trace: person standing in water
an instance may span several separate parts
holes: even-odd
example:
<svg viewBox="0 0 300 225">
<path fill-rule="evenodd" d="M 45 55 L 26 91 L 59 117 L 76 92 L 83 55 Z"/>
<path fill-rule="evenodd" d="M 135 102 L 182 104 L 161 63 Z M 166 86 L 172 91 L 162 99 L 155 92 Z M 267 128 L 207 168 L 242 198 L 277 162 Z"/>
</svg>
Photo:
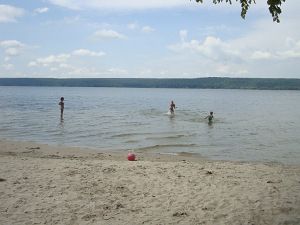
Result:
<svg viewBox="0 0 300 225">
<path fill-rule="evenodd" d="M 61 115 L 60 115 L 62 120 L 63 116 L 64 108 L 64 97 L 61 97 L 60 99 L 59 106 L 60 104 Z"/>
<path fill-rule="evenodd" d="M 172 99 L 170 106 L 170 108 L 169 109 L 171 114 L 174 114 L 174 110 L 176 107 L 174 102 L 173 101 Z"/>
<path fill-rule="evenodd" d="M 207 121 L 210 123 L 212 123 L 213 118 L 214 118 L 212 110 L 209 115 L 204 118 L 209 120 Z"/>
</svg>

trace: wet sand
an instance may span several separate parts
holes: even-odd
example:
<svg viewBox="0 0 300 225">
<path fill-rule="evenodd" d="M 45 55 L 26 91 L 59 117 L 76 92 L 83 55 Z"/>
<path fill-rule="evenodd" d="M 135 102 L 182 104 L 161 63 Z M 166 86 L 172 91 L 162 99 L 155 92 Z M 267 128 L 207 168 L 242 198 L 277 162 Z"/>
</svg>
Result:
<svg viewBox="0 0 300 225">
<path fill-rule="evenodd" d="M 63 225 L 90 224 L 118 225 L 129 224 L 209 224 L 214 225 L 223 224 L 234 225 L 253 224 L 257 225 L 264 224 L 274 225 L 279 224 L 300 225 L 300 166 L 289 166 L 277 164 L 221 161 L 210 161 L 193 155 L 185 154 L 179 156 L 144 153 L 137 153 L 137 161 L 131 162 L 126 159 L 126 153 L 117 153 L 99 152 L 90 149 L 70 148 L 64 148 L 33 143 L 0 140 L 0 224 L 59 224 Z"/>
</svg>

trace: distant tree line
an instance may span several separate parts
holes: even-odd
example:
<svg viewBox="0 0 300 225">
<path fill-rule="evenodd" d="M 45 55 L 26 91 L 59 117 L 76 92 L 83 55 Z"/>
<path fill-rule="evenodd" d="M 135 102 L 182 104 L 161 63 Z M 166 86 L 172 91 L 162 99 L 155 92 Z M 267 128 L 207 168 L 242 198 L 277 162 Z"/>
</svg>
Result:
<svg viewBox="0 0 300 225">
<path fill-rule="evenodd" d="M 300 79 L 284 79 L 262 78 L 228 78 L 211 77 L 207 78 L 181 79 L 173 79 L 131 78 L 90 78 L 68 79 L 40 78 L 0 78 L 0 86 L 51 86 L 74 87 L 121 87 L 144 88 L 182 88 L 205 89 L 248 89 L 271 90 L 300 90 Z"/>
</svg>

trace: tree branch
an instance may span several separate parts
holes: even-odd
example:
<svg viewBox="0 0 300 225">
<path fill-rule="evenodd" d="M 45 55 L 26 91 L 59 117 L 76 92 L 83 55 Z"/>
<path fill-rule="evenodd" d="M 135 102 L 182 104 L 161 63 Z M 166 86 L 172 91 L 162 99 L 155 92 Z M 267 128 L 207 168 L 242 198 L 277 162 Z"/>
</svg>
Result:
<svg viewBox="0 0 300 225">
<path fill-rule="evenodd" d="M 281 4 L 287 0 L 267 0 L 267 3 L 269 7 L 269 11 L 272 16 L 273 20 L 273 21 L 278 23 L 280 22 L 279 17 L 282 11 L 281 10 Z M 239 1 L 241 5 L 241 17 L 244 19 L 251 4 L 256 3 L 255 0 L 237 0 L 235 1 Z M 232 0 L 213 0 L 214 5 L 215 4 L 218 4 L 222 2 L 226 2 L 227 3 L 232 4 Z M 203 3 L 203 0 L 194 0 L 197 2 Z"/>
</svg>

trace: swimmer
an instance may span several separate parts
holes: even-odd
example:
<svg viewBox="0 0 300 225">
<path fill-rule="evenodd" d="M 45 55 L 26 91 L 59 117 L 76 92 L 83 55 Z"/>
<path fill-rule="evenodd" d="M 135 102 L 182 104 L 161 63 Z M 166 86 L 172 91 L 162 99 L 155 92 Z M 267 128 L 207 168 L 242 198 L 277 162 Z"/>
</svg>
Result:
<svg viewBox="0 0 300 225">
<path fill-rule="evenodd" d="M 174 114 L 174 110 L 176 107 L 174 102 L 173 101 L 172 99 L 169 109 L 171 114 Z"/>
<path fill-rule="evenodd" d="M 209 120 L 207 121 L 210 123 L 212 123 L 213 118 L 214 118 L 212 110 L 209 115 L 204 118 Z"/>
</svg>

